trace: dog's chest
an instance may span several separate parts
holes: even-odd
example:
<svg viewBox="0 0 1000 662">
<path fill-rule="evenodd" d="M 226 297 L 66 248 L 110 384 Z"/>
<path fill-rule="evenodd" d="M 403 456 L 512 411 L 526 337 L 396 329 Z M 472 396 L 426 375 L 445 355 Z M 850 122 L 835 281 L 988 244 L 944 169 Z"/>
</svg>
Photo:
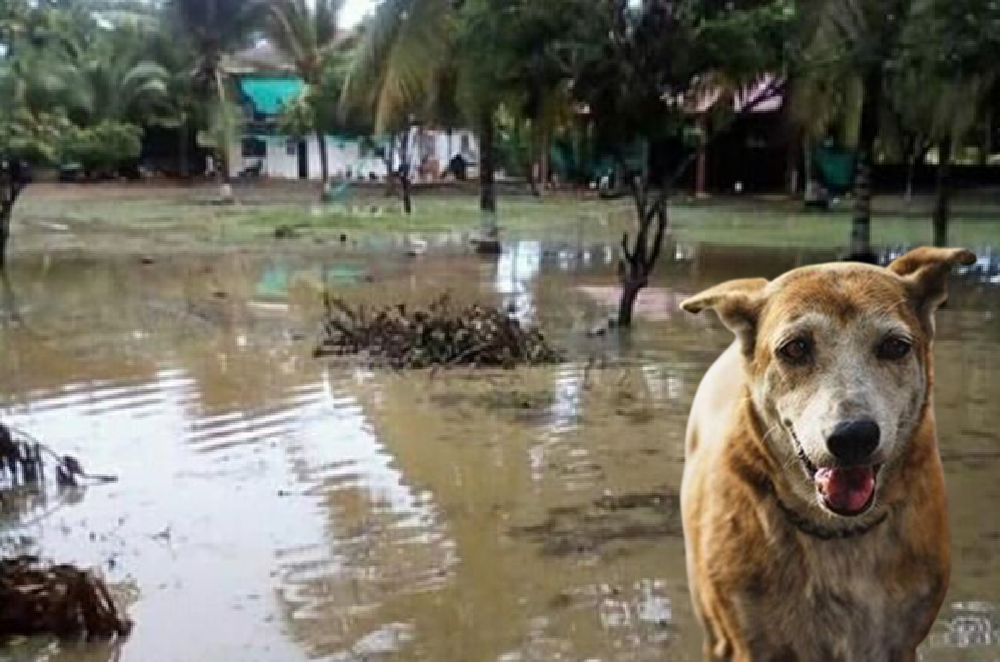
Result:
<svg viewBox="0 0 1000 662">
<path fill-rule="evenodd" d="M 785 659 L 863 662 L 893 660 L 912 634 L 905 630 L 905 615 L 913 610 L 915 595 L 901 595 L 890 588 L 884 577 L 891 562 L 886 556 L 887 548 L 878 534 L 864 540 L 839 540 L 810 542 L 802 554 L 782 560 L 785 570 L 779 573 L 765 598 L 754 607 L 747 605 L 743 613 L 751 622 L 748 632 L 764 633 L 755 647 L 761 654 L 752 659 L 772 659 L 775 651 L 790 651 Z"/>
<path fill-rule="evenodd" d="M 804 655 L 799 659 L 860 660 L 859 652 L 871 660 L 890 660 L 889 647 L 896 643 L 887 636 L 886 623 L 891 607 L 888 591 L 879 576 L 879 563 L 867 545 L 853 547 L 840 541 L 831 541 L 811 557 L 806 563 L 814 565 L 805 584 L 803 595 L 807 612 L 813 614 L 812 618 L 796 618 L 796 626 L 807 637 L 800 642 L 804 652 L 812 648 L 817 655 Z"/>
</svg>

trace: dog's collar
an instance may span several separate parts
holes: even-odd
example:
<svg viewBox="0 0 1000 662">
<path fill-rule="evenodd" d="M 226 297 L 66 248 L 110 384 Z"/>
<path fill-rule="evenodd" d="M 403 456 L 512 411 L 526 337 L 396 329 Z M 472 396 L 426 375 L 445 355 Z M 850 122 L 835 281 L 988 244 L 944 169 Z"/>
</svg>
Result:
<svg viewBox="0 0 1000 662">
<path fill-rule="evenodd" d="M 866 534 L 885 522 L 888 516 L 888 512 L 884 511 L 877 517 L 871 521 L 861 525 L 845 528 L 828 528 L 814 523 L 785 504 L 775 492 L 775 500 L 788 521 L 796 528 L 803 533 L 822 540 L 849 539 Z"/>
</svg>

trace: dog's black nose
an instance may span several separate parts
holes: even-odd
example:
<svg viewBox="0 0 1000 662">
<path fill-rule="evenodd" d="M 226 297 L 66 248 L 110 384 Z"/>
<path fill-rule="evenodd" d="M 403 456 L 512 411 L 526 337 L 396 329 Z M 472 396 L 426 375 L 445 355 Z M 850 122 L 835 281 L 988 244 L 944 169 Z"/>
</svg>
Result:
<svg viewBox="0 0 1000 662">
<path fill-rule="evenodd" d="M 827 439 L 827 446 L 831 454 L 846 465 L 859 464 L 865 462 L 877 448 L 880 440 L 880 428 L 875 421 L 867 419 L 840 422 Z"/>
</svg>

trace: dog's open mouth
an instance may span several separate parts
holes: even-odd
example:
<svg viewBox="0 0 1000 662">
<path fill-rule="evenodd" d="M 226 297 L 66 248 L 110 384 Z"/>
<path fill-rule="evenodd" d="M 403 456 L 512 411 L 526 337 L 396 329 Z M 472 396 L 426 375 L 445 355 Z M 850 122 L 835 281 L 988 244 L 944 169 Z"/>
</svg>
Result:
<svg viewBox="0 0 1000 662">
<path fill-rule="evenodd" d="M 845 467 L 827 467 L 819 469 L 813 476 L 817 491 L 827 508 L 838 515 L 852 517 L 861 515 L 873 505 L 879 465 L 861 465 Z"/>
<path fill-rule="evenodd" d="M 880 464 L 866 465 L 822 467 L 816 467 L 807 456 L 793 428 L 789 424 L 788 428 L 795 444 L 797 454 L 808 474 L 812 477 L 818 494 L 824 506 L 835 514 L 847 517 L 856 517 L 866 512 L 873 506 Z"/>
</svg>

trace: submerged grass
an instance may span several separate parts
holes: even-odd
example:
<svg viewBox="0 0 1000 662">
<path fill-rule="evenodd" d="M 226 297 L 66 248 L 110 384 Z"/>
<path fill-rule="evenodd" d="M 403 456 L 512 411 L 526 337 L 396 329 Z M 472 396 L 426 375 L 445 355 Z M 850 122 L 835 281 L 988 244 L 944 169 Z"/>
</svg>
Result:
<svg viewBox="0 0 1000 662">
<path fill-rule="evenodd" d="M 64 189 L 47 186 L 26 197 L 15 213 L 26 225 L 44 229 L 63 224 L 80 233 L 164 233 L 186 238 L 194 245 L 241 245 L 272 241 L 278 228 L 295 228 L 299 237 L 327 237 L 342 233 L 371 235 L 410 233 L 474 232 L 483 220 L 474 196 L 417 195 L 412 216 L 403 214 L 398 200 L 376 193 L 357 196 L 343 204 L 317 205 L 311 194 L 277 199 L 253 189 L 241 192 L 244 202 L 231 206 L 214 206 L 203 189 L 150 189 L 147 193 L 130 189 L 95 189 L 92 193 L 80 186 L 66 194 Z M 828 212 L 806 212 L 798 202 L 731 199 L 705 203 L 676 200 L 671 209 L 673 234 L 681 242 L 754 247 L 828 248 L 845 245 L 850 233 L 851 209 L 846 205 Z M 527 197 L 501 197 L 498 219 L 506 234 L 521 237 L 544 236 L 618 242 L 621 233 L 634 227 L 630 200 L 603 201 L 561 194 L 540 200 Z M 912 245 L 929 243 L 933 237 L 927 201 L 908 207 L 895 198 L 881 198 L 871 227 L 874 245 Z M 960 204 L 950 225 L 950 244 L 974 246 L 995 245 L 1000 239 L 1000 204 Z"/>
</svg>

